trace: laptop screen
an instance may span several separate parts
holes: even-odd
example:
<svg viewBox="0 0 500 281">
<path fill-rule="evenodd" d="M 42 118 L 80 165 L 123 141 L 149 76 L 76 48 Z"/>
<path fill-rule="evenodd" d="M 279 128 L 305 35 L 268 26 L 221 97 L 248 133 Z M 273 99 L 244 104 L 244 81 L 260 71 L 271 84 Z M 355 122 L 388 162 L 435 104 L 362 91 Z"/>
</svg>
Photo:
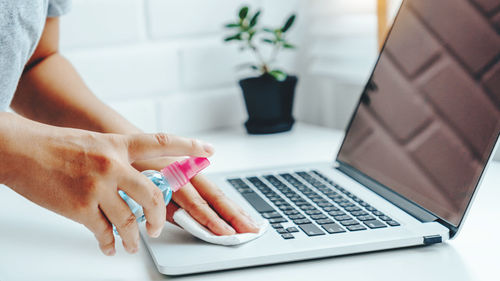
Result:
<svg viewBox="0 0 500 281">
<path fill-rule="evenodd" d="M 349 126 L 343 144 L 337 157 L 337 161 L 347 164 L 367 176 L 412 201 L 455 226 L 459 225 L 500 131 L 500 1 L 464 0 L 408 0 L 403 3 L 381 55 Z"/>
</svg>

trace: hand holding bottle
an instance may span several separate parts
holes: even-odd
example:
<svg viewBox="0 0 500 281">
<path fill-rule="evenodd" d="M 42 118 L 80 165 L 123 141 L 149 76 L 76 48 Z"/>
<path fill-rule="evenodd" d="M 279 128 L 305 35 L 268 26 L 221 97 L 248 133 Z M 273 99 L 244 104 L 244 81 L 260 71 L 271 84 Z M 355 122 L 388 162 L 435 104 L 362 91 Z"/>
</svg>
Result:
<svg viewBox="0 0 500 281">
<path fill-rule="evenodd" d="M 166 212 L 163 195 L 156 185 L 129 164 L 135 161 L 165 156 L 189 156 L 208 157 L 214 152 L 212 147 L 199 141 L 165 134 L 141 134 L 131 135 L 103 134 L 75 129 L 55 127 L 31 121 L 10 113 L 2 113 L 0 125 L 1 136 L 0 151 L 2 162 L 0 169 L 0 183 L 4 183 L 21 195 L 38 204 L 84 225 L 94 233 L 101 249 L 107 255 L 113 255 L 115 251 L 112 224 L 116 226 L 126 250 L 131 253 L 137 252 L 139 237 L 136 219 L 117 191 L 122 190 L 143 207 L 148 234 L 154 237 L 159 235 L 165 222 Z"/>
</svg>

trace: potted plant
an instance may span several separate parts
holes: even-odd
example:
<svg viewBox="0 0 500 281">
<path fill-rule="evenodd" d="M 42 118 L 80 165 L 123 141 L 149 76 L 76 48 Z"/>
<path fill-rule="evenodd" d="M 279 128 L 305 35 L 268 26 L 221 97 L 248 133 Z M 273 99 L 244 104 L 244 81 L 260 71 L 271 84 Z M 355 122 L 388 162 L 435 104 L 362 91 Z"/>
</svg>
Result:
<svg viewBox="0 0 500 281">
<path fill-rule="evenodd" d="M 246 5 L 239 10 L 236 22 L 230 23 L 224 26 L 235 33 L 223 39 L 227 42 L 236 42 L 240 44 L 240 51 L 249 50 L 255 55 L 257 63 L 242 64 L 260 75 L 240 80 L 239 85 L 241 86 L 249 118 L 245 123 L 248 134 L 264 134 L 288 131 L 292 128 L 294 121 L 292 113 L 294 95 L 297 77 L 288 74 L 283 70 L 274 67 L 278 53 L 286 49 L 295 49 L 293 45 L 285 39 L 296 18 L 294 13 L 280 27 L 274 28 L 265 27 L 261 28 L 258 23 L 261 11 L 251 12 Z M 267 44 L 270 48 L 269 56 L 265 57 L 262 50 L 263 44 Z"/>
</svg>

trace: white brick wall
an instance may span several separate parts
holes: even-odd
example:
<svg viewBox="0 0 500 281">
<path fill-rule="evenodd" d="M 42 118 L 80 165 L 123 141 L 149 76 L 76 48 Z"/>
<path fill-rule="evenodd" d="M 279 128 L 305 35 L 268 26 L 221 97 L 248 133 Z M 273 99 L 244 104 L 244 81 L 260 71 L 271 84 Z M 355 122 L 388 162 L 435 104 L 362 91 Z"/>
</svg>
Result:
<svg viewBox="0 0 500 281">
<path fill-rule="evenodd" d="M 64 17 L 61 27 L 61 34 L 62 38 L 61 45 L 62 48 L 80 48 L 94 46 L 126 44 L 135 43 L 146 40 L 144 2 L 135 0 L 73 0 L 73 8 L 70 14 Z"/>
<path fill-rule="evenodd" d="M 182 134 L 242 124 L 247 116 L 237 81 L 249 73 L 235 71 L 235 66 L 241 63 L 254 61 L 251 54 L 239 52 L 237 46 L 224 44 L 222 40 L 226 32 L 222 26 L 235 18 L 238 8 L 246 4 L 262 8 L 264 23 L 274 23 L 277 16 L 280 23 L 289 14 L 297 10 L 303 0 L 251 0 L 247 1 L 219 0 L 206 1 L 198 0 L 73 0 L 73 10 L 61 19 L 61 47 L 63 54 L 71 60 L 91 89 L 103 100 L 145 131 L 167 131 Z M 281 64 L 291 68 L 295 66 L 295 53 L 283 54 Z M 295 30 L 294 38 L 300 38 Z"/>
</svg>

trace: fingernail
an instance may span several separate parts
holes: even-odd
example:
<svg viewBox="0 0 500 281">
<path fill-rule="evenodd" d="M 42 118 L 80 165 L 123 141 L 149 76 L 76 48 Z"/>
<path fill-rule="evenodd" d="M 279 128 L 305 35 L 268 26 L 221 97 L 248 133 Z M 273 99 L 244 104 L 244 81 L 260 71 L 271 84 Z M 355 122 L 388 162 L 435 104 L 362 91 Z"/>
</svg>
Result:
<svg viewBox="0 0 500 281">
<path fill-rule="evenodd" d="M 155 238 L 159 237 L 162 231 L 162 229 L 157 230 L 155 233 L 154 232 L 152 236 Z"/>
<path fill-rule="evenodd" d="M 232 227 L 226 224 L 223 224 L 223 228 L 228 231 L 231 233 L 229 234 L 235 234 L 236 232 Z"/>
<path fill-rule="evenodd" d="M 251 219 L 249 219 L 248 223 L 249 223 L 251 227 L 257 231 L 259 231 L 260 227 L 258 226 L 256 222 Z"/>
<path fill-rule="evenodd" d="M 110 256 L 114 256 L 116 252 L 117 251 L 113 248 L 109 248 L 111 249 L 107 249 L 105 252 L 105 255 Z"/>
<path fill-rule="evenodd" d="M 206 150 L 204 151 L 210 154 L 212 154 L 214 152 L 214 148 L 212 144 L 206 143 L 203 144 L 203 149 Z"/>
</svg>

